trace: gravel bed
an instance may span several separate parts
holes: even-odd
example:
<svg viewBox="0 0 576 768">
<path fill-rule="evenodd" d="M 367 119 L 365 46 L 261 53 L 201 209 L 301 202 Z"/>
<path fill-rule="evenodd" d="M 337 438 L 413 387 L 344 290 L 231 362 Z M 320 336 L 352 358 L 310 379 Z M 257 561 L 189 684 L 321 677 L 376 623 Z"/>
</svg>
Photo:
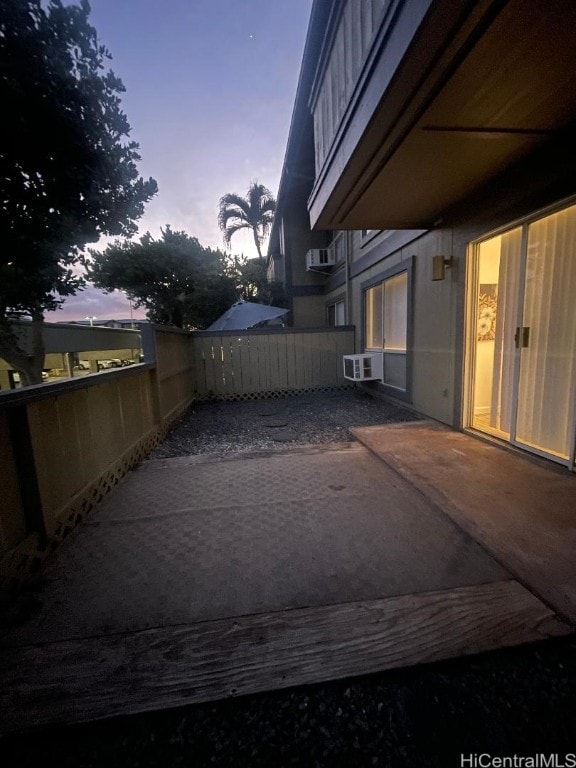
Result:
<svg viewBox="0 0 576 768">
<path fill-rule="evenodd" d="M 351 388 L 347 391 L 300 395 L 286 398 L 241 402 L 217 402 L 194 405 L 149 457 L 153 459 L 169 458 L 208 453 L 222 454 L 234 452 L 276 448 L 283 444 L 300 445 L 348 441 L 353 439 L 349 431 L 350 427 L 412 421 L 423 418 L 413 411 Z"/>
</svg>

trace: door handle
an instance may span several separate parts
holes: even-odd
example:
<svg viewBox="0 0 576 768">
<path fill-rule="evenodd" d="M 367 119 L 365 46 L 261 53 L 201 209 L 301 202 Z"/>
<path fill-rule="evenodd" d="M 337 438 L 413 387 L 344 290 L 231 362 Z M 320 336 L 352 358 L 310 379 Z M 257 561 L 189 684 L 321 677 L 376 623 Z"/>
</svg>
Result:
<svg viewBox="0 0 576 768">
<path fill-rule="evenodd" d="M 522 330 L 522 347 L 525 348 L 529 347 L 530 329 L 530 327 L 523 327 Z"/>
<path fill-rule="evenodd" d="M 529 347 L 530 327 L 517 327 L 515 332 L 514 339 L 515 347 L 518 348 L 520 347 L 525 348 Z"/>
</svg>

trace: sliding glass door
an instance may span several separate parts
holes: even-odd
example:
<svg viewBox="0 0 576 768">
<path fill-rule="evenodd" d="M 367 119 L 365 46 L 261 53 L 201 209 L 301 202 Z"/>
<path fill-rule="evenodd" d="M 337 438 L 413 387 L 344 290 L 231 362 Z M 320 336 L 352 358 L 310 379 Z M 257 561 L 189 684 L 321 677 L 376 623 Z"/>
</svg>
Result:
<svg viewBox="0 0 576 768">
<path fill-rule="evenodd" d="M 478 243 L 475 247 L 472 285 L 473 321 L 471 330 L 472 367 L 470 426 L 509 441 L 518 446 L 570 465 L 574 463 L 576 376 L 576 205 Z"/>
</svg>

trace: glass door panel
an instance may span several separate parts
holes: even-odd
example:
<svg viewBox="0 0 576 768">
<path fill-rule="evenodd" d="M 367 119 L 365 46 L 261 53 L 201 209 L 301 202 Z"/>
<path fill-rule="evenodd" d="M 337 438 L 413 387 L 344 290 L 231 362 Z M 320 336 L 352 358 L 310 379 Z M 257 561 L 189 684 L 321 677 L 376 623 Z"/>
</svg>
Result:
<svg viewBox="0 0 576 768">
<path fill-rule="evenodd" d="M 506 439 L 510 437 L 513 412 L 513 387 L 516 351 L 514 344 L 514 335 L 517 322 L 521 257 L 522 229 L 518 228 L 508 233 L 487 240 L 477 245 L 477 280 L 475 290 L 476 327 L 475 332 L 475 359 L 472 414 L 472 427 Z"/>
<path fill-rule="evenodd" d="M 515 443 L 567 460 L 573 451 L 574 431 L 574 404 L 576 384 L 576 205 L 529 225 L 528 230 L 522 323 L 519 327 L 518 341 L 520 350 L 518 396 Z"/>
</svg>

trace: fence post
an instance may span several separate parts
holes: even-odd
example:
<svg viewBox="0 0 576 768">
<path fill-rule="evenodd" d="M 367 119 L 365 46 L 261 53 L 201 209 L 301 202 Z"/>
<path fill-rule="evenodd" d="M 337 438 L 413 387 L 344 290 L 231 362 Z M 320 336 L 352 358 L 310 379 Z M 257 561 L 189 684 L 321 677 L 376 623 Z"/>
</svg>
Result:
<svg viewBox="0 0 576 768">
<path fill-rule="evenodd" d="M 143 356 L 143 363 L 156 363 L 156 334 L 154 326 L 150 323 L 143 324 L 139 324 L 139 328 L 141 335 L 141 341 Z"/>
</svg>

